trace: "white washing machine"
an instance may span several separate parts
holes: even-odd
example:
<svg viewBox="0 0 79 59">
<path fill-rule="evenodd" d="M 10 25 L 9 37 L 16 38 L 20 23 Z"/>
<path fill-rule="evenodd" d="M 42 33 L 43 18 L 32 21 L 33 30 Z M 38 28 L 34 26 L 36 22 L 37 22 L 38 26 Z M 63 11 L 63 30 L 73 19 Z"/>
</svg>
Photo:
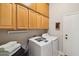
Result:
<svg viewBox="0 0 79 59">
<path fill-rule="evenodd" d="M 58 56 L 58 37 L 50 35 L 47 33 L 46 33 L 42 35 L 42 37 L 48 39 L 46 40 L 51 40 L 52 42 L 52 55 L 54 56 Z"/>
<path fill-rule="evenodd" d="M 45 37 L 47 38 L 38 36 L 37 37 L 33 37 L 29 39 L 29 55 L 34 56 L 49 56 L 56 55 L 57 54 L 56 50 L 58 49 L 56 49 L 58 41 L 57 43 L 57 37 L 52 37 L 54 36 L 50 37 Z"/>
</svg>

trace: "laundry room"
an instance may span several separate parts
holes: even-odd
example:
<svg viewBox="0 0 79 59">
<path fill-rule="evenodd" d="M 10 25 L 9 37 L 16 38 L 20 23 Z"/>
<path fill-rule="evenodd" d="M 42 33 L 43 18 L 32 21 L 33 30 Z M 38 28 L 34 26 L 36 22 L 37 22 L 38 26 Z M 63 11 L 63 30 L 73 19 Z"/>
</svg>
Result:
<svg viewBox="0 0 79 59">
<path fill-rule="evenodd" d="M 79 35 L 78 36 L 79 32 L 79 26 L 78 28 L 79 22 L 79 3 L 0 3 L 0 56 L 79 56 L 79 51 L 78 53 L 79 47 L 76 47 L 79 43 L 78 44 L 79 39 L 78 41 Z"/>
</svg>

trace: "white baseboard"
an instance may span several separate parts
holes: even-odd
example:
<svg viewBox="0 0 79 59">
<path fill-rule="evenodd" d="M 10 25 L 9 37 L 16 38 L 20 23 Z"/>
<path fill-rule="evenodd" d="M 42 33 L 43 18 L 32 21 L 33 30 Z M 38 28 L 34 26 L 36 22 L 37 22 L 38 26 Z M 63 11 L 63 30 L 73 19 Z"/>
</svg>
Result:
<svg viewBox="0 0 79 59">
<path fill-rule="evenodd" d="M 64 56 L 64 53 L 60 51 L 58 51 L 58 56 Z"/>
</svg>

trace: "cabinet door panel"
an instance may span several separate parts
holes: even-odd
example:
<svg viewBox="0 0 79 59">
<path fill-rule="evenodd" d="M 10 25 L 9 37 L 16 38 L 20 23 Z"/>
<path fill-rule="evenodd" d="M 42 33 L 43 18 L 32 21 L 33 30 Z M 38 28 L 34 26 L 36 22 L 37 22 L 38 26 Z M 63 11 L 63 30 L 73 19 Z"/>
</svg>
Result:
<svg viewBox="0 0 79 59">
<path fill-rule="evenodd" d="M 37 3 L 37 11 L 43 14 L 44 15 L 48 16 L 49 14 L 49 9 L 48 4 L 44 3 Z"/>
<path fill-rule="evenodd" d="M 42 16 L 42 28 L 44 29 L 48 29 L 49 23 L 48 19 L 49 18 Z"/>
<path fill-rule="evenodd" d="M 7 4 L 9 3 L 5 4 L 3 3 L 1 4 L 0 5 L 0 27 L 5 28 L 12 28 L 13 24 L 12 13 L 12 4 Z"/>
<path fill-rule="evenodd" d="M 35 11 L 29 10 L 29 29 L 36 29 L 37 27 L 37 13 L 33 12 Z"/>
<path fill-rule="evenodd" d="M 42 15 L 38 14 L 37 15 L 37 27 L 38 29 L 42 29 Z"/>
<path fill-rule="evenodd" d="M 27 29 L 28 27 L 28 9 L 22 6 L 18 5 L 17 6 L 17 28 L 20 29 Z"/>
</svg>

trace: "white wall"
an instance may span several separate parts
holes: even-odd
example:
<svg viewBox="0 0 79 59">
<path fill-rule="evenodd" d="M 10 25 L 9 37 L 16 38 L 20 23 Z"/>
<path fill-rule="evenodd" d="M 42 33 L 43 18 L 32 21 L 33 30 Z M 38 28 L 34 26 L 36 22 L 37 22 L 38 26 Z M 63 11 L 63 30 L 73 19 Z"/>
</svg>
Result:
<svg viewBox="0 0 79 59">
<path fill-rule="evenodd" d="M 79 11 L 79 4 L 77 3 L 68 3 L 70 4 L 66 3 L 50 3 L 49 6 L 49 17 L 50 15 L 49 22 L 49 31 L 48 32 L 52 35 L 58 36 L 59 38 L 59 50 L 62 51 L 63 49 L 63 44 L 62 39 L 63 41 L 62 37 L 63 39 L 62 32 L 62 17 L 66 14 L 68 14 Z M 61 26 L 59 31 L 55 30 L 55 22 L 60 22 L 60 26 Z"/>
</svg>

